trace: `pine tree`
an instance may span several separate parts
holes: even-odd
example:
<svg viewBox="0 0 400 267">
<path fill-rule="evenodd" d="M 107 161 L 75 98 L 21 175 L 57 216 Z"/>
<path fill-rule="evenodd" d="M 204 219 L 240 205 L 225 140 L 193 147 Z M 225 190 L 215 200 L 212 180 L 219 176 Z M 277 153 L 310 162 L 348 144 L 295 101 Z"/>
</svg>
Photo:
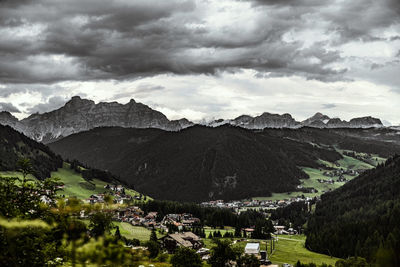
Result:
<svg viewBox="0 0 400 267">
<path fill-rule="evenodd" d="M 157 238 L 157 237 L 155 229 L 152 229 L 150 236 L 150 241 L 155 241 L 156 243 L 158 239 Z"/>
<path fill-rule="evenodd" d="M 121 234 L 120 233 L 119 226 L 116 226 L 116 230 L 115 234 L 114 234 L 116 239 L 119 240 L 121 239 Z"/>
</svg>

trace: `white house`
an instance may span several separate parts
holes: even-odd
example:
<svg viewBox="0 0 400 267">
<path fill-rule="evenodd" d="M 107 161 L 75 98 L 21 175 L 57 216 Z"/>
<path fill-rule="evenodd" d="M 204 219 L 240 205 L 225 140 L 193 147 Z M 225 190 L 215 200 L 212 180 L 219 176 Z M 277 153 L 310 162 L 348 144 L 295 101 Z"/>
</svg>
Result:
<svg viewBox="0 0 400 267">
<path fill-rule="evenodd" d="M 260 250 L 260 244 L 258 243 L 247 243 L 245 249 L 245 254 L 259 254 Z"/>
</svg>

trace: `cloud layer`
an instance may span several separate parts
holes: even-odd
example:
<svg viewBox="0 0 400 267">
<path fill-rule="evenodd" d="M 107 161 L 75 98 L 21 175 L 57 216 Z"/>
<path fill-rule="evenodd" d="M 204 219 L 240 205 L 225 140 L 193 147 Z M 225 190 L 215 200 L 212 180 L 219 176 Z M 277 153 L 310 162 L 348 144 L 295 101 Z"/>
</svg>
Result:
<svg viewBox="0 0 400 267">
<path fill-rule="evenodd" d="M 120 0 L 69 0 L 4 0 L 0 4 L 0 101 L 14 101 L 14 105 L 26 113 L 46 111 L 57 106 L 73 93 L 90 95 L 97 90 L 95 84 L 106 81 L 125 84 L 126 89 L 114 88 L 115 93 L 101 95 L 102 100 L 123 99 L 129 94 L 143 98 L 154 95 L 166 94 L 169 84 L 152 83 L 148 78 L 169 75 L 179 77 L 203 77 L 216 87 L 215 83 L 226 77 L 248 71 L 254 73 L 249 79 L 261 80 L 268 84 L 270 79 L 281 77 L 298 80 L 302 83 L 312 85 L 311 81 L 316 80 L 328 84 L 345 82 L 345 87 L 359 81 L 384 87 L 400 94 L 400 74 L 400 0 L 355 0 L 351 1 L 337 0 L 180 0 L 160 1 L 138 0 L 134 1 Z M 343 105 L 324 100 L 322 93 L 319 97 L 320 105 L 311 108 L 333 109 Z M 200 98 L 197 106 L 207 106 L 210 112 L 219 107 L 214 99 Z M 249 99 L 256 97 L 259 89 L 245 88 L 242 97 Z M 199 95 L 198 86 L 193 83 L 187 83 L 188 91 L 195 95 Z M 318 94 L 317 88 L 309 88 L 304 90 L 304 96 Z M 91 86 L 76 88 L 70 84 L 91 81 Z M 234 105 L 219 99 L 223 106 Z M 133 90 L 126 82 L 137 85 Z M 185 98 L 184 94 L 168 97 Z M 29 104 L 28 98 L 38 101 Z M 136 83 L 145 78 L 147 83 Z M 197 114 L 205 112 L 196 109 Z"/>
</svg>

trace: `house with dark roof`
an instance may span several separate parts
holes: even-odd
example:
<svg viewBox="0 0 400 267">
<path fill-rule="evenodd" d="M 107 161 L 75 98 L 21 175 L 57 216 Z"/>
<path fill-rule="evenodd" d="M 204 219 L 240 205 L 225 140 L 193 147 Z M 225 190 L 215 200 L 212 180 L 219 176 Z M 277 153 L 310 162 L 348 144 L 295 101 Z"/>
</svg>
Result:
<svg viewBox="0 0 400 267">
<path fill-rule="evenodd" d="M 161 239 L 162 241 L 163 246 L 169 253 L 173 253 L 178 247 L 184 247 L 194 249 L 199 249 L 202 247 L 201 238 L 193 233 L 191 232 L 186 232 L 182 233 L 179 233 L 169 234 Z"/>
</svg>

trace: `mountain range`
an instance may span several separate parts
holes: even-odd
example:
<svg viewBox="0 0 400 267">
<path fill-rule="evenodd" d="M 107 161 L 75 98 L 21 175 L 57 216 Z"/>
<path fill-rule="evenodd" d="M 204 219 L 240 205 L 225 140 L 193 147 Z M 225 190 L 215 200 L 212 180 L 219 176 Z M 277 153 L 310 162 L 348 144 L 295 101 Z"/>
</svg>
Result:
<svg viewBox="0 0 400 267">
<path fill-rule="evenodd" d="M 136 102 L 132 99 L 128 104 L 122 104 L 115 102 L 101 102 L 97 104 L 91 100 L 83 99 L 78 96 L 74 96 L 61 108 L 41 114 L 37 113 L 33 114 L 26 118 L 19 120 L 10 113 L 6 111 L 0 112 L 0 124 L 8 125 L 20 132 L 33 139 L 45 143 L 49 143 L 72 134 L 92 129 L 98 127 L 110 127 L 114 126 L 128 128 L 156 128 L 169 131 L 178 131 L 194 125 L 194 123 L 184 118 L 179 120 L 170 120 L 162 113 L 153 109 L 146 105 Z M 354 118 L 348 122 L 337 118 L 329 118 L 328 116 L 318 113 L 308 119 L 301 122 L 297 121 L 289 114 L 273 114 L 265 112 L 262 115 L 256 116 L 243 115 L 236 118 L 227 120 L 221 119 L 205 123 L 206 126 L 215 127 L 225 124 L 229 124 L 249 129 L 280 128 L 299 128 L 305 126 L 319 128 L 359 128 L 384 127 L 380 119 L 369 117 Z"/>
<path fill-rule="evenodd" d="M 71 135 L 48 144 L 52 150 L 67 159 L 76 159 L 91 167 L 108 170 L 119 176 L 121 180 L 132 186 L 137 190 L 158 199 L 164 199 L 184 201 L 201 201 L 213 199 L 240 199 L 257 196 L 268 196 L 274 192 L 294 192 L 302 179 L 307 179 L 308 175 L 303 171 L 303 167 L 318 169 L 326 167 L 320 161 L 335 162 L 343 158 L 341 151 L 355 151 L 361 153 L 378 155 L 385 158 L 400 152 L 400 136 L 397 131 L 386 128 L 352 129 L 322 129 L 309 127 L 276 129 L 269 128 L 255 131 L 227 124 L 216 127 L 197 125 L 175 132 L 156 129 L 140 129 L 116 127 L 103 127 Z"/>
<path fill-rule="evenodd" d="M 249 129 L 279 128 L 298 128 L 303 127 L 326 128 L 360 128 L 383 127 L 381 120 L 370 116 L 357 118 L 354 118 L 349 121 L 342 120 L 338 118 L 331 118 L 319 112 L 307 119 L 300 122 L 295 120 L 290 114 L 286 113 L 281 115 L 264 112 L 263 114 L 254 117 L 247 115 L 243 115 L 231 120 L 225 120 L 221 119 L 213 121 L 205 125 L 216 127 L 225 124 L 229 124 L 238 126 Z"/>
</svg>

